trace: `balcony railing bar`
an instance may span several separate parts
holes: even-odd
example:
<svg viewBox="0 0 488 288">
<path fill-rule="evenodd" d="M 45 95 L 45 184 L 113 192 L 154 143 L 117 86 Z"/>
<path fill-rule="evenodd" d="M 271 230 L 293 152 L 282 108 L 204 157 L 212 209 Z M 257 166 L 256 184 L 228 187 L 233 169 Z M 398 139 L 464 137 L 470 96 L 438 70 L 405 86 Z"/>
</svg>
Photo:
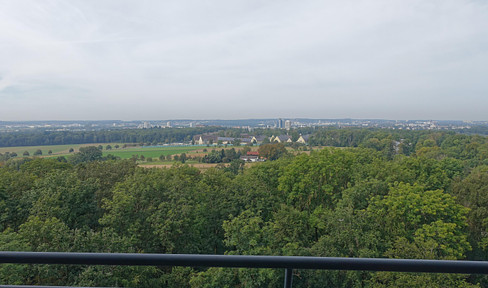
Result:
<svg viewBox="0 0 488 288">
<path fill-rule="evenodd" d="M 0 285 L 0 288 L 114 288 L 112 287 L 83 287 L 65 286 L 44 286 L 38 285 L 40 286 L 34 285 Z"/>
<path fill-rule="evenodd" d="M 283 256 L 210 255 L 180 254 L 148 254 L 126 253 L 75 253 L 53 252 L 0 252 L 0 263 L 47 264 L 75 264 L 90 265 L 169 266 L 214 267 L 257 268 L 282 268 L 305 269 L 344 270 L 386 271 L 407 272 L 450 273 L 477 274 L 488 274 L 488 261 L 433 260 L 392 259 L 380 258 L 352 258 L 330 257 Z"/>
<path fill-rule="evenodd" d="M 207 267 L 259 268 L 280 268 L 285 269 L 285 278 L 284 287 L 292 287 L 292 269 L 348 270 L 407 272 L 434 273 L 483 274 L 488 274 L 488 261 L 433 260 L 394 259 L 376 258 L 356 258 L 285 256 L 259 256 L 237 255 L 206 255 L 184 254 L 147 254 L 125 253 L 74 253 L 52 252 L 0 252 L 0 263 L 35 264 L 64 264 L 97 265 L 154 266 L 174 266 Z"/>
</svg>

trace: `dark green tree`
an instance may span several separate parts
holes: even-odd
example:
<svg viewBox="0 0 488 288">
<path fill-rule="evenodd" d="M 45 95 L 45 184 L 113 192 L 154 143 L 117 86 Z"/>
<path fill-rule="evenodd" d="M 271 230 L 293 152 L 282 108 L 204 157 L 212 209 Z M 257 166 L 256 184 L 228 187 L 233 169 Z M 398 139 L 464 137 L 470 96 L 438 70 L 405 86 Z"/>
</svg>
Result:
<svg viewBox="0 0 488 288">
<path fill-rule="evenodd" d="M 182 153 L 182 155 L 181 153 L 179 158 L 181 162 L 181 163 L 185 163 L 187 159 L 187 157 L 186 153 Z"/>
<path fill-rule="evenodd" d="M 281 157 L 287 154 L 287 151 L 284 144 L 280 143 L 275 143 L 277 144 L 266 144 L 260 145 L 258 150 L 259 152 L 260 157 L 263 157 L 271 161 L 276 160 Z"/>
<path fill-rule="evenodd" d="M 101 150 L 94 146 L 88 146 L 86 147 L 80 147 L 78 152 L 73 155 L 69 157 L 69 161 L 74 164 L 78 164 L 78 163 L 95 161 L 102 160 L 102 155 L 103 155 Z"/>
</svg>

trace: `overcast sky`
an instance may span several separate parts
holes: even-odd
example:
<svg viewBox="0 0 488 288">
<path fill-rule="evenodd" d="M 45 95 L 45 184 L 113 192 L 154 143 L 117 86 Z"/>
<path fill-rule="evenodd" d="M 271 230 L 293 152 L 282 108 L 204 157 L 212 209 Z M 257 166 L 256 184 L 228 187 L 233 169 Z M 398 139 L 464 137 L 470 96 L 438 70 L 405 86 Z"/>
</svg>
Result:
<svg viewBox="0 0 488 288">
<path fill-rule="evenodd" d="M 438 0 L 350 0 L 338 1 L 316 0 L 177 0 L 173 1 L 139 0 L 81 0 L 0 0 L 0 120 L 94 120 L 98 119 L 147 120 L 188 118 L 201 119 L 272 118 L 279 117 L 336 118 L 437 119 L 488 120 L 488 1 Z"/>
</svg>

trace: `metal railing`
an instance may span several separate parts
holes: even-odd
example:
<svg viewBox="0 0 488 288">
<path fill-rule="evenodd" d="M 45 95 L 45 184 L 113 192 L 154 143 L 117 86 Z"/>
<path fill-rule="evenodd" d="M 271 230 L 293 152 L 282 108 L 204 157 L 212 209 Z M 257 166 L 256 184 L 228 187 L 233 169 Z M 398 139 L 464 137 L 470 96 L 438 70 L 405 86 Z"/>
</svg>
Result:
<svg viewBox="0 0 488 288">
<path fill-rule="evenodd" d="M 168 254 L 137 254 L 115 253 L 73 253 L 51 252 L 0 252 L 0 263 L 33 264 L 69 264 L 92 265 L 161 266 L 215 267 L 250 268 L 280 268 L 285 269 L 284 288 L 292 288 L 293 269 L 347 270 L 406 272 L 439 273 L 482 274 L 488 274 L 488 261 L 431 260 L 392 259 L 378 258 L 356 258 L 322 257 L 280 256 L 253 256 L 219 255 Z"/>
</svg>

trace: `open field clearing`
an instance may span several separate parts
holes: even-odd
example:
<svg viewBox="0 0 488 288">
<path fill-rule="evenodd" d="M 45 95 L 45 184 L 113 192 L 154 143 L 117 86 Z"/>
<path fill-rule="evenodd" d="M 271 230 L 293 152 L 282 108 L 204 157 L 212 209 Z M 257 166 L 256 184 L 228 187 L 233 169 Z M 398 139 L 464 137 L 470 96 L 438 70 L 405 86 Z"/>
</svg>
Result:
<svg viewBox="0 0 488 288">
<path fill-rule="evenodd" d="M 170 165 L 170 166 L 174 164 L 183 164 L 181 161 L 168 160 L 164 161 L 157 160 L 157 157 L 156 160 L 152 161 L 137 161 L 137 164 L 140 166 L 153 165 Z M 201 163 L 195 160 L 191 159 L 192 160 L 186 160 L 184 164 L 189 164 L 189 165 L 194 164 L 196 164 Z"/>
<path fill-rule="evenodd" d="M 64 156 L 70 154 L 68 149 L 73 148 L 74 152 L 78 152 L 80 147 L 93 146 L 97 146 L 101 145 L 105 148 L 107 144 L 112 146 L 117 145 L 121 146 L 124 144 L 116 143 L 92 143 L 90 144 L 77 144 L 61 145 L 39 146 L 28 146 L 6 147 L 0 147 L 0 153 L 4 154 L 6 152 L 10 152 L 10 153 L 14 152 L 18 154 L 21 158 L 24 152 L 24 151 L 28 151 L 31 157 L 39 148 L 42 152 L 43 157 L 44 156 L 48 155 L 48 151 L 50 150 L 54 153 L 51 155 Z"/>
<path fill-rule="evenodd" d="M 184 153 L 188 153 L 191 151 L 201 150 L 201 147 L 197 146 L 184 146 L 180 147 L 160 147 L 140 148 L 142 147 L 120 149 L 104 150 L 103 152 L 103 156 L 107 156 L 109 153 L 122 159 L 128 159 L 135 155 L 141 156 L 142 154 L 146 158 L 158 159 L 160 155 L 171 155 Z"/>
<path fill-rule="evenodd" d="M 229 163 L 223 163 L 225 164 L 219 163 L 184 163 L 187 164 L 193 167 L 197 168 L 201 170 L 205 170 L 211 168 L 217 167 L 219 165 L 224 165 L 228 167 Z M 176 163 L 160 164 L 150 164 L 138 165 L 145 168 L 171 168 L 174 164 L 178 163 L 181 164 L 181 162 L 174 162 Z M 259 163 L 247 163 L 246 162 L 245 167 L 250 167 L 250 166 L 258 164 Z"/>
<path fill-rule="evenodd" d="M 235 147 L 231 146 L 225 147 L 213 147 L 191 146 L 172 146 L 168 147 L 132 147 L 121 149 L 103 150 L 103 156 L 107 156 L 109 153 L 122 159 L 128 159 L 135 155 L 141 156 L 142 154 L 145 158 L 149 157 L 156 161 L 160 155 L 175 155 L 185 153 L 189 156 L 194 157 L 202 157 L 208 154 L 213 150 L 219 151 L 223 149 L 225 150 L 234 148 L 237 151 L 244 148 L 242 147 Z M 252 150 L 258 150 L 256 148 Z"/>
<path fill-rule="evenodd" d="M 198 163 L 194 164 L 187 164 L 190 166 L 195 167 L 201 169 L 206 169 L 214 167 L 215 167 L 219 164 L 213 163 Z M 145 168 L 168 168 L 172 167 L 175 163 L 169 164 L 169 163 L 167 164 L 150 164 L 138 165 Z M 182 163 L 180 162 L 179 162 L 180 164 Z"/>
<path fill-rule="evenodd" d="M 203 148 L 199 146 L 164 147 L 149 147 L 145 148 L 141 147 L 114 148 L 115 145 L 123 146 L 123 143 L 92 143 L 88 144 L 57 145 L 43 146 L 30 146 L 4 147 L 0 148 L 0 153 L 4 154 L 6 152 L 17 153 L 18 157 L 22 157 L 24 152 L 25 151 L 29 152 L 30 156 L 33 156 L 35 151 L 40 150 L 42 151 L 42 156 L 48 156 L 48 152 L 50 149 L 53 153 L 49 156 L 67 156 L 76 152 L 79 152 L 79 147 L 96 146 L 103 145 L 103 156 L 110 154 L 117 156 L 123 159 L 127 159 L 132 157 L 132 155 L 144 155 L 145 158 L 151 157 L 156 159 L 161 155 L 171 155 L 185 153 L 189 153 L 192 151 L 203 153 Z M 111 150 L 105 150 L 107 145 L 113 146 Z M 75 152 L 69 153 L 70 148 L 73 148 Z"/>
<path fill-rule="evenodd" d="M 34 156 L 34 152 L 38 150 L 42 150 L 42 157 L 51 157 L 68 156 L 80 151 L 78 150 L 82 147 L 93 146 L 103 146 L 103 156 L 111 155 L 125 159 L 129 159 L 136 155 L 139 157 L 144 156 L 145 159 L 152 158 L 152 162 L 148 161 L 148 162 L 141 161 L 140 165 L 146 166 L 149 165 L 156 165 L 171 166 L 174 161 L 160 161 L 159 158 L 162 155 L 166 156 L 171 155 L 180 155 L 185 152 L 190 158 L 203 157 L 213 150 L 218 151 L 223 150 L 234 149 L 237 151 L 242 150 L 244 146 L 238 147 L 230 146 L 224 147 L 180 146 L 145 147 L 136 146 L 136 147 L 131 146 L 124 148 L 113 148 L 117 145 L 123 147 L 123 143 L 93 143 L 91 144 L 56 145 L 42 146 L 32 146 L 4 147 L 0 148 L 0 153 L 10 152 L 11 153 L 16 152 L 19 158 L 23 157 L 23 153 L 27 151 L 30 157 Z M 194 160 L 188 159 L 187 164 L 199 163 Z M 111 146 L 112 150 L 106 150 L 107 145 Z M 252 147 L 252 151 L 257 151 L 257 147 Z M 47 154 L 50 149 L 52 154 Z M 68 152 L 72 148 L 74 152 Z"/>
</svg>

